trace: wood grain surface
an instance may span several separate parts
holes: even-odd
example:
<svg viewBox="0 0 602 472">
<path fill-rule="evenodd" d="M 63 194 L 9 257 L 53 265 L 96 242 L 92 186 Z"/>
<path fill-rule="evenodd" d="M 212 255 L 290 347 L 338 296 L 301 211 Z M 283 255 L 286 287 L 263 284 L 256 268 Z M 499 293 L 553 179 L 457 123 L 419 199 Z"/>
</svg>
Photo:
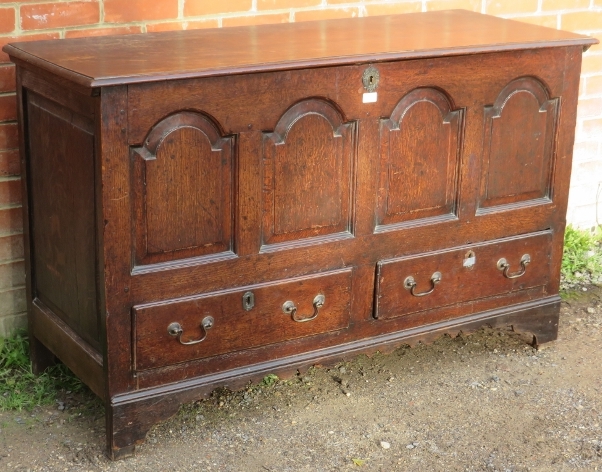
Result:
<svg viewBox="0 0 602 472">
<path fill-rule="evenodd" d="M 597 40 L 578 35 L 463 11 L 383 17 L 16 44 L 4 48 L 16 62 L 23 180 L 28 296 L 34 370 L 39 371 L 59 358 L 105 399 L 108 453 L 112 458 L 128 456 L 153 423 L 176 411 L 179 403 L 218 386 L 236 386 L 251 379 L 357 353 L 392 348 L 403 341 L 431 340 L 442 333 L 504 323 L 532 332 L 540 343 L 554 339 L 557 333 L 559 274 L 569 186 L 582 49 Z M 301 318 L 312 317 L 316 295 L 327 297 L 316 318 L 299 324 L 283 311 L 284 302 L 294 302 Z M 181 324 L 183 342 L 208 337 L 195 345 L 183 345 L 167 331 L 173 322 Z M 502 257 L 508 259 L 510 279 L 496 266 Z M 442 274 L 432 293 L 418 297 L 430 289 L 434 272 Z M 246 310 L 244 299 L 252 290 L 256 306 Z M 532 259 L 521 276 L 520 259 L 527 253 Z M 368 96 L 364 76 L 372 78 L 375 95 Z M 403 282 L 411 275 L 415 279 L 414 296 Z M 206 316 L 215 318 L 210 330 L 199 327 Z"/>
<path fill-rule="evenodd" d="M 580 35 L 461 10 L 433 12 L 285 24 L 169 32 L 138 35 L 99 37 L 17 43 L 5 46 L 4 50 L 12 59 L 32 64 L 83 85 L 92 86 L 163 80 L 167 78 L 197 77 L 255 71 L 300 68 L 338 64 L 465 54 L 557 46 L 595 44 L 597 40 Z"/>
</svg>

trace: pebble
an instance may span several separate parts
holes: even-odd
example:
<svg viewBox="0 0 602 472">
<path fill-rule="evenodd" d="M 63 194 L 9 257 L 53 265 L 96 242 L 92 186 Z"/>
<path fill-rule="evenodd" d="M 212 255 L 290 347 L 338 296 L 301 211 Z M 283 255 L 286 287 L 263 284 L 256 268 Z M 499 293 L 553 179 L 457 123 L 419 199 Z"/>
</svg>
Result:
<svg viewBox="0 0 602 472">
<path fill-rule="evenodd" d="M 587 313 L 592 314 L 594 314 L 595 313 L 595 309 L 591 307 L 588 307 L 587 309 Z"/>
<path fill-rule="evenodd" d="M 381 441 L 380 444 L 383 449 L 389 449 L 391 447 L 390 443 L 385 441 Z"/>
</svg>

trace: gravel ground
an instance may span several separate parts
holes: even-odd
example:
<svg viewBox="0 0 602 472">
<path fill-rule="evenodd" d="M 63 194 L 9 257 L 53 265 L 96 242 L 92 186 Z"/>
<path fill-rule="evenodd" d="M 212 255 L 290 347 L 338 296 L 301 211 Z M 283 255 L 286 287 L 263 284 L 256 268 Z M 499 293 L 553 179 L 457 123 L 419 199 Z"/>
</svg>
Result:
<svg viewBox="0 0 602 472">
<path fill-rule="evenodd" d="M 0 413 L 0 471 L 280 471 L 529 471 L 602 470 L 602 288 L 591 287 L 568 293 L 562 307 L 559 339 L 536 350 L 529 346 L 530 336 L 487 329 L 470 336 L 444 337 L 431 345 L 400 349 L 388 355 L 361 356 L 330 369 L 318 366 L 292 379 L 248 387 L 244 392 L 216 391 L 211 398 L 184 406 L 176 417 L 153 428 L 134 458 L 112 463 L 104 457 L 104 420 L 102 406 L 89 395 L 67 394 L 58 405 L 29 412 Z"/>
</svg>

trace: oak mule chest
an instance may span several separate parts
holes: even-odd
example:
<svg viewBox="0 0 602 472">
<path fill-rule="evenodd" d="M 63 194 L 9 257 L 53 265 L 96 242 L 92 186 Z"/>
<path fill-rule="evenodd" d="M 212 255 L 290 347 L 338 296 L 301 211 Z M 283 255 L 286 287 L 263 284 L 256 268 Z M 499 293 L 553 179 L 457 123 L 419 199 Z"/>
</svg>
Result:
<svg viewBox="0 0 602 472">
<path fill-rule="evenodd" d="M 459 10 L 279 25 L 16 43 L 3 48 L 16 64 L 24 199 L 29 323 L 34 370 L 40 371 L 59 358 L 105 401 L 108 453 L 113 459 L 131 454 L 153 424 L 174 414 L 179 406 L 224 385 L 233 389 L 271 373 L 285 375 L 314 363 L 322 363 L 489 325 L 533 333 L 536 344 L 557 338 L 559 278 L 582 52 L 596 39 Z"/>
</svg>

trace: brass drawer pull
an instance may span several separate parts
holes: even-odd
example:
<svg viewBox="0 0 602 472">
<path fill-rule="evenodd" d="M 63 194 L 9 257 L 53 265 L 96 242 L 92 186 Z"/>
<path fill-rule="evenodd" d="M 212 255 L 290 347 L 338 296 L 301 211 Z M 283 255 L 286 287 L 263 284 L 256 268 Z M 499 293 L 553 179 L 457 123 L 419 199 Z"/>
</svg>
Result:
<svg viewBox="0 0 602 472">
<path fill-rule="evenodd" d="M 526 270 L 526 266 L 531 262 L 530 255 L 525 253 L 521 258 L 520 262 L 521 270 L 513 274 L 509 274 L 510 265 L 505 258 L 501 258 L 497 263 L 498 270 L 503 271 L 503 275 L 508 279 L 512 279 L 520 277 L 525 274 Z"/>
<path fill-rule="evenodd" d="M 297 308 L 293 301 L 287 301 L 283 304 L 282 309 L 285 314 L 290 314 L 292 319 L 296 322 L 307 322 L 313 320 L 318 316 L 319 310 L 325 303 L 325 296 L 322 294 L 318 294 L 313 301 L 314 312 L 311 316 L 300 318 L 296 316 L 297 312 Z"/>
<path fill-rule="evenodd" d="M 435 272 L 431 277 L 430 281 L 432 286 L 430 290 L 420 293 L 416 293 L 415 290 L 417 284 L 413 276 L 409 276 L 404 280 L 404 288 L 410 291 L 411 295 L 416 297 L 420 297 L 425 296 L 431 294 L 435 290 L 435 286 L 441 281 L 442 275 L 440 272 Z"/>
<path fill-rule="evenodd" d="M 180 343 L 184 345 L 192 345 L 200 343 L 206 339 L 207 335 L 207 331 L 213 327 L 214 323 L 214 318 L 210 316 L 206 316 L 206 317 L 202 319 L 201 326 L 203 330 L 203 336 L 201 339 L 190 341 L 182 341 L 181 337 L 182 337 L 184 331 L 182 327 L 179 323 L 175 322 L 171 323 L 167 328 L 168 334 L 172 336 L 177 338 Z"/>
</svg>

